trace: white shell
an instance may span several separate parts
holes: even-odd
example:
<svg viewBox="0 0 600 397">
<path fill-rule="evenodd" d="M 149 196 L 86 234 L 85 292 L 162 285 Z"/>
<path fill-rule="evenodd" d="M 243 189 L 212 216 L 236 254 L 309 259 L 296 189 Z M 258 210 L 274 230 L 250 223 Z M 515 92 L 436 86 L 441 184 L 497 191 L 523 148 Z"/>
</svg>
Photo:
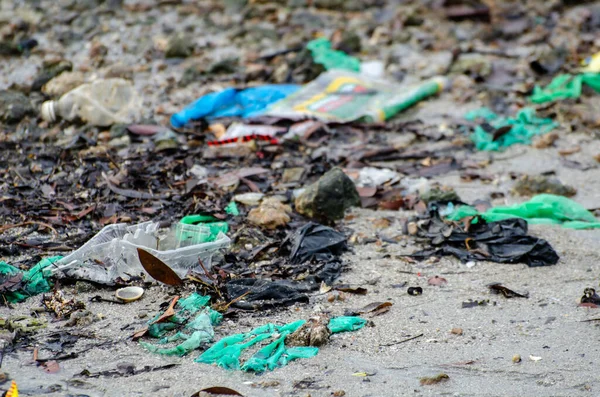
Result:
<svg viewBox="0 0 600 397">
<path fill-rule="evenodd" d="M 131 286 L 119 289 L 115 292 L 115 296 L 119 299 L 125 302 L 131 302 L 140 299 L 144 293 L 144 289 L 140 287 L 134 286 Z"/>
</svg>

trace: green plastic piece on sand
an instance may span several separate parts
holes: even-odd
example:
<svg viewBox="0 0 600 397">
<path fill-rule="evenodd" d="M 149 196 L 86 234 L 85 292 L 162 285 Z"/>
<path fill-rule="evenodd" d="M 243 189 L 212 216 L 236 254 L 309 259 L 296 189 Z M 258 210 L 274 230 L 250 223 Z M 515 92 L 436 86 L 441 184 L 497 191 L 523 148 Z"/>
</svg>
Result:
<svg viewBox="0 0 600 397">
<path fill-rule="evenodd" d="M 160 323 L 154 323 L 162 314 L 158 314 L 149 321 L 148 330 L 148 335 L 155 338 L 162 338 L 157 344 L 164 344 L 183 340 L 183 342 L 171 348 L 165 348 L 141 341 L 140 344 L 149 351 L 159 354 L 171 356 L 182 356 L 187 354 L 192 351 L 197 349 L 205 343 L 211 342 L 214 337 L 214 331 L 213 326 L 219 323 L 223 316 L 206 305 L 210 300 L 210 296 L 203 296 L 197 293 L 193 293 L 189 296 L 179 300 L 175 306 L 178 310 L 176 314 L 165 321 Z M 165 336 L 168 332 L 174 330 L 179 330 L 173 335 L 169 336 Z"/>
<path fill-rule="evenodd" d="M 0 276 L 13 277 L 22 274 L 21 282 L 22 286 L 19 290 L 1 293 L 5 300 L 12 303 L 24 301 L 29 297 L 50 291 L 53 285 L 49 280 L 50 272 L 47 268 L 55 262 L 63 258 L 61 256 L 56 256 L 43 259 L 26 272 L 10 265 L 4 261 L 0 261 Z"/>
<path fill-rule="evenodd" d="M 471 121 L 481 118 L 485 120 L 496 129 L 503 127 L 511 126 L 511 129 L 494 141 L 493 135 L 487 132 L 480 126 L 476 126 L 471 138 L 478 150 L 487 151 L 497 151 L 517 143 L 529 144 L 534 136 L 544 134 L 549 132 L 559 125 L 559 124 L 547 118 L 540 118 L 535 116 L 535 110 L 532 108 L 524 108 L 518 112 L 514 118 L 500 117 L 487 108 L 482 108 L 477 110 L 469 112 L 465 115 L 466 119 Z"/>
<path fill-rule="evenodd" d="M 526 220 L 531 224 L 559 224 L 565 228 L 582 229 L 600 228 L 600 223 L 594 216 L 594 215 L 578 203 L 566 197 L 548 194 L 542 194 L 534 197 L 530 200 L 526 202 L 509 206 L 501 206 L 492 208 L 484 213 L 479 213 L 475 208 L 468 206 L 461 206 L 448 216 L 449 220 L 457 221 L 469 216 L 479 215 L 488 222 L 493 222 L 511 218 L 521 218 Z"/>
<path fill-rule="evenodd" d="M 597 92 L 600 92 L 600 73 L 582 73 L 574 76 L 570 74 L 562 74 L 557 76 L 544 88 L 536 86 L 530 99 L 534 103 L 538 104 L 563 99 L 575 99 L 580 97 L 582 93 L 582 89 L 584 84 L 588 85 Z"/>
<path fill-rule="evenodd" d="M 240 214 L 237 206 L 236 202 L 232 201 L 226 206 L 225 211 L 226 213 L 230 215 L 237 216 Z"/>
<path fill-rule="evenodd" d="M 210 215 L 189 215 L 182 218 L 179 223 L 177 233 L 177 237 L 180 242 L 186 242 L 186 245 L 197 244 L 215 241 L 220 233 L 226 234 L 229 229 L 227 222 L 221 221 Z"/>
<path fill-rule="evenodd" d="M 203 344 L 211 341 L 214 335 L 205 331 L 195 331 L 190 336 L 180 333 L 176 334 L 177 339 L 185 339 L 183 342 L 176 346 L 171 348 L 163 348 L 144 342 L 140 342 L 141 345 L 149 351 L 158 354 L 170 356 L 183 356 L 194 350 L 198 349 Z M 175 341 L 175 338 L 171 339 Z"/>
<path fill-rule="evenodd" d="M 346 332 L 355 331 L 361 329 L 368 321 L 359 317 L 347 316 L 342 316 L 340 317 L 332 318 L 328 325 L 329 330 L 333 333 Z"/>
<path fill-rule="evenodd" d="M 181 299 L 177 301 L 176 308 L 187 311 L 192 314 L 193 314 L 204 308 L 210 300 L 210 296 L 202 296 L 195 292 L 186 298 Z"/>
<path fill-rule="evenodd" d="M 330 40 L 323 38 L 318 38 L 307 43 L 306 48 L 310 51 L 315 63 L 320 64 L 327 70 L 334 69 L 340 69 L 358 72 L 360 69 L 360 60 L 345 53 L 344 52 L 332 49 Z"/>
<path fill-rule="evenodd" d="M 287 347 L 285 343 L 286 337 L 294 332 L 305 324 L 306 320 L 299 320 L 282 326 L 278 326 L 269 323 L 254 329 L 247 333 L 228 336 L 217 342 L 194 361 L 207 364 L 215 364 L 227 370 L 240 370 L 259 373 L 287 365 L 291 361 L 301 358 L 310 358 L 315 356 L 319 349 L 315 347 Z M 332 332 L 354 331 L 363 327 L 367 321 L 358 317 L 339 317 L 331 319 L 328 326 Z M 270 338 L 271 342 L 265 345 L 250 357 L 244 364 L 240 364 L 240 357 L 245 350 Z"/>
</svg>

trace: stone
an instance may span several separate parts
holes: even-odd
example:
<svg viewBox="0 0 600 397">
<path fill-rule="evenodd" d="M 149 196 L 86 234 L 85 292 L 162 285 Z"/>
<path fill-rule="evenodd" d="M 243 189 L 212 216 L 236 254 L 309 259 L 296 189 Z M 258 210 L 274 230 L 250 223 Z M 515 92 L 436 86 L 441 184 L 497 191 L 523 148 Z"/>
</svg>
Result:
<svg viewBox="0 0 600 397">
<path fill-rule="evenodd" d="M 292 183 L 300 181 L 305 171 L 305 169 L 301 167 L 297 167 L 293 168 L 288 168 L 283 171 L 282 178 L 282 183 Z"/>
<path fill-rule="evenodd" d="M 264 199 L 259 207 L 252 209 L 248 214 L 248 222 L 267 229 L 275 229 L 280 226 L 285 226 L 291 219 L 289 215 L 292 211 L 290 206 L 284 204 L 275 198 L 269 197 L 271 198 Z"/>
<path fill-rule="evenodd" d="M 68 72 L 72 71 L 73 67 L 72 63 L 67 60 L 60 60 L 56 62 L 49 62 L 44 64 L 40 72 L 32 84 L 31 89 L 33 91 L 40 91 L 45 84 L 57 76 L 64 72 Z"/>
<path fill-rule="evenodd" d="M 27 96 L 19 92 L 7 90 L 0 90 L 0 121 L 3 121 L 7 123 L 18 123 L 25 117 L 29 115 L 34 115 L 35 111 Z"/>
<path fill-rule="evenodd" d="M 321 221 L 330 221 L 342 219 L 346 210 L 353 206 L 359 206 L 361 202 L 356 188 L 352 180 L 338 167 L 332 169 L 325 174 L 317 181 L 308 187 L 299 195 L 295 201 L 296 210 L 301 214 Z"/>
<path fill-rule="evenodd" d="M 286 338 L 286 341 L 289 346 L 313 346 L 318 347 L 324 345 L 328 340 L 331 333 L 328 327 L 329 319 L 328 315 L 318 315 L 320 316 L 313 317 L 309 319 L 297 330 Z"/>
<path fill-rule="evenodd" d="M 192 54 L 194 49 L 194 45 L 189 37 L 183 34 L 176 34 L 169 39 L 165 52 L 165 56 L 168 58 L 184 58 L 188 57 Z"/>
<path fill-rule="evenodd" d="M 45 94 L 53 98 L 57 98 L 83 84 L 87 81 L 84 73 L 80 72 L 63 72 L 58 75 L 47 82 L 42 86 L 41 91 Z"/>
<path fill-rule="evenodd" d="M 555 178 L 550 178 L 543 175 L 529 176 L 531 175 L 524 175 L 516 182 L 512 189 L 512 193 L 522 196 L 532 196 L 545 193 L 569 197 L 573 196 L 578 192 L 574 187 L 564 184 Z"/>
</svg>

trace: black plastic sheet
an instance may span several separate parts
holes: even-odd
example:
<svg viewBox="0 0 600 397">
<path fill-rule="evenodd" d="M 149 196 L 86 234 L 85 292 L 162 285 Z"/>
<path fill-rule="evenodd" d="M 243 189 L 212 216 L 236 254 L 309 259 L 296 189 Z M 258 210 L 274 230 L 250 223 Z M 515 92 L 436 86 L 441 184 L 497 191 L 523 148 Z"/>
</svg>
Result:
<svg viewBox="0 0 600 397">
<path fill-rule="evenodd" d="M 451 255 L 459 258 L 462 262 L 473 261 L 489 261 L 501 263 L 525 263 L 531 267 L 553 265 L 558 262 L 559 256 L 546 240 L 527 235 L 528 228 L 525 220 L 517 218 L 488 223 L 481 218 L 477 218 L 477 223 L 471 222 L 466 232 L 466 226 L 445 223 L 436 214 L 425 227 L 420 230 L 419 235 L 430 239 L 433 247 L 415 253 L 409 256 L 416 259 L 424 259 L 433 256 L 442 256 Z"/>
</svg>

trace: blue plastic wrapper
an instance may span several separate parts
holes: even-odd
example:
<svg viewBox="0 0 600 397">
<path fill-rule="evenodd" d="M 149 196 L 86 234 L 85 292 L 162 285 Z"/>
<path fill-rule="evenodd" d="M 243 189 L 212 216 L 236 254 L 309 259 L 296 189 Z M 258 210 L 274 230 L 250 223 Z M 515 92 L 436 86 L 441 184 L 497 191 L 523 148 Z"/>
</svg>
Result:
<svg viewBox="0 0 600 397">
<path fill-rule="evenodd" d="M 265 111 L 268 106 L 284 98 L 298 90 L 301 85 L 266 85 L 239 90 L 234 88 L 230 88 L 217 92 L 211 93 L 201 97 L 182 110 L 171 117 L 171 125 L 175 128 L 180 128 L 192 120 L 197 120 L 203 118 L 210 119 L 214 119 L 222 117 L 239 117 L 246 118 L 260 115 Z"/>
</svg>

